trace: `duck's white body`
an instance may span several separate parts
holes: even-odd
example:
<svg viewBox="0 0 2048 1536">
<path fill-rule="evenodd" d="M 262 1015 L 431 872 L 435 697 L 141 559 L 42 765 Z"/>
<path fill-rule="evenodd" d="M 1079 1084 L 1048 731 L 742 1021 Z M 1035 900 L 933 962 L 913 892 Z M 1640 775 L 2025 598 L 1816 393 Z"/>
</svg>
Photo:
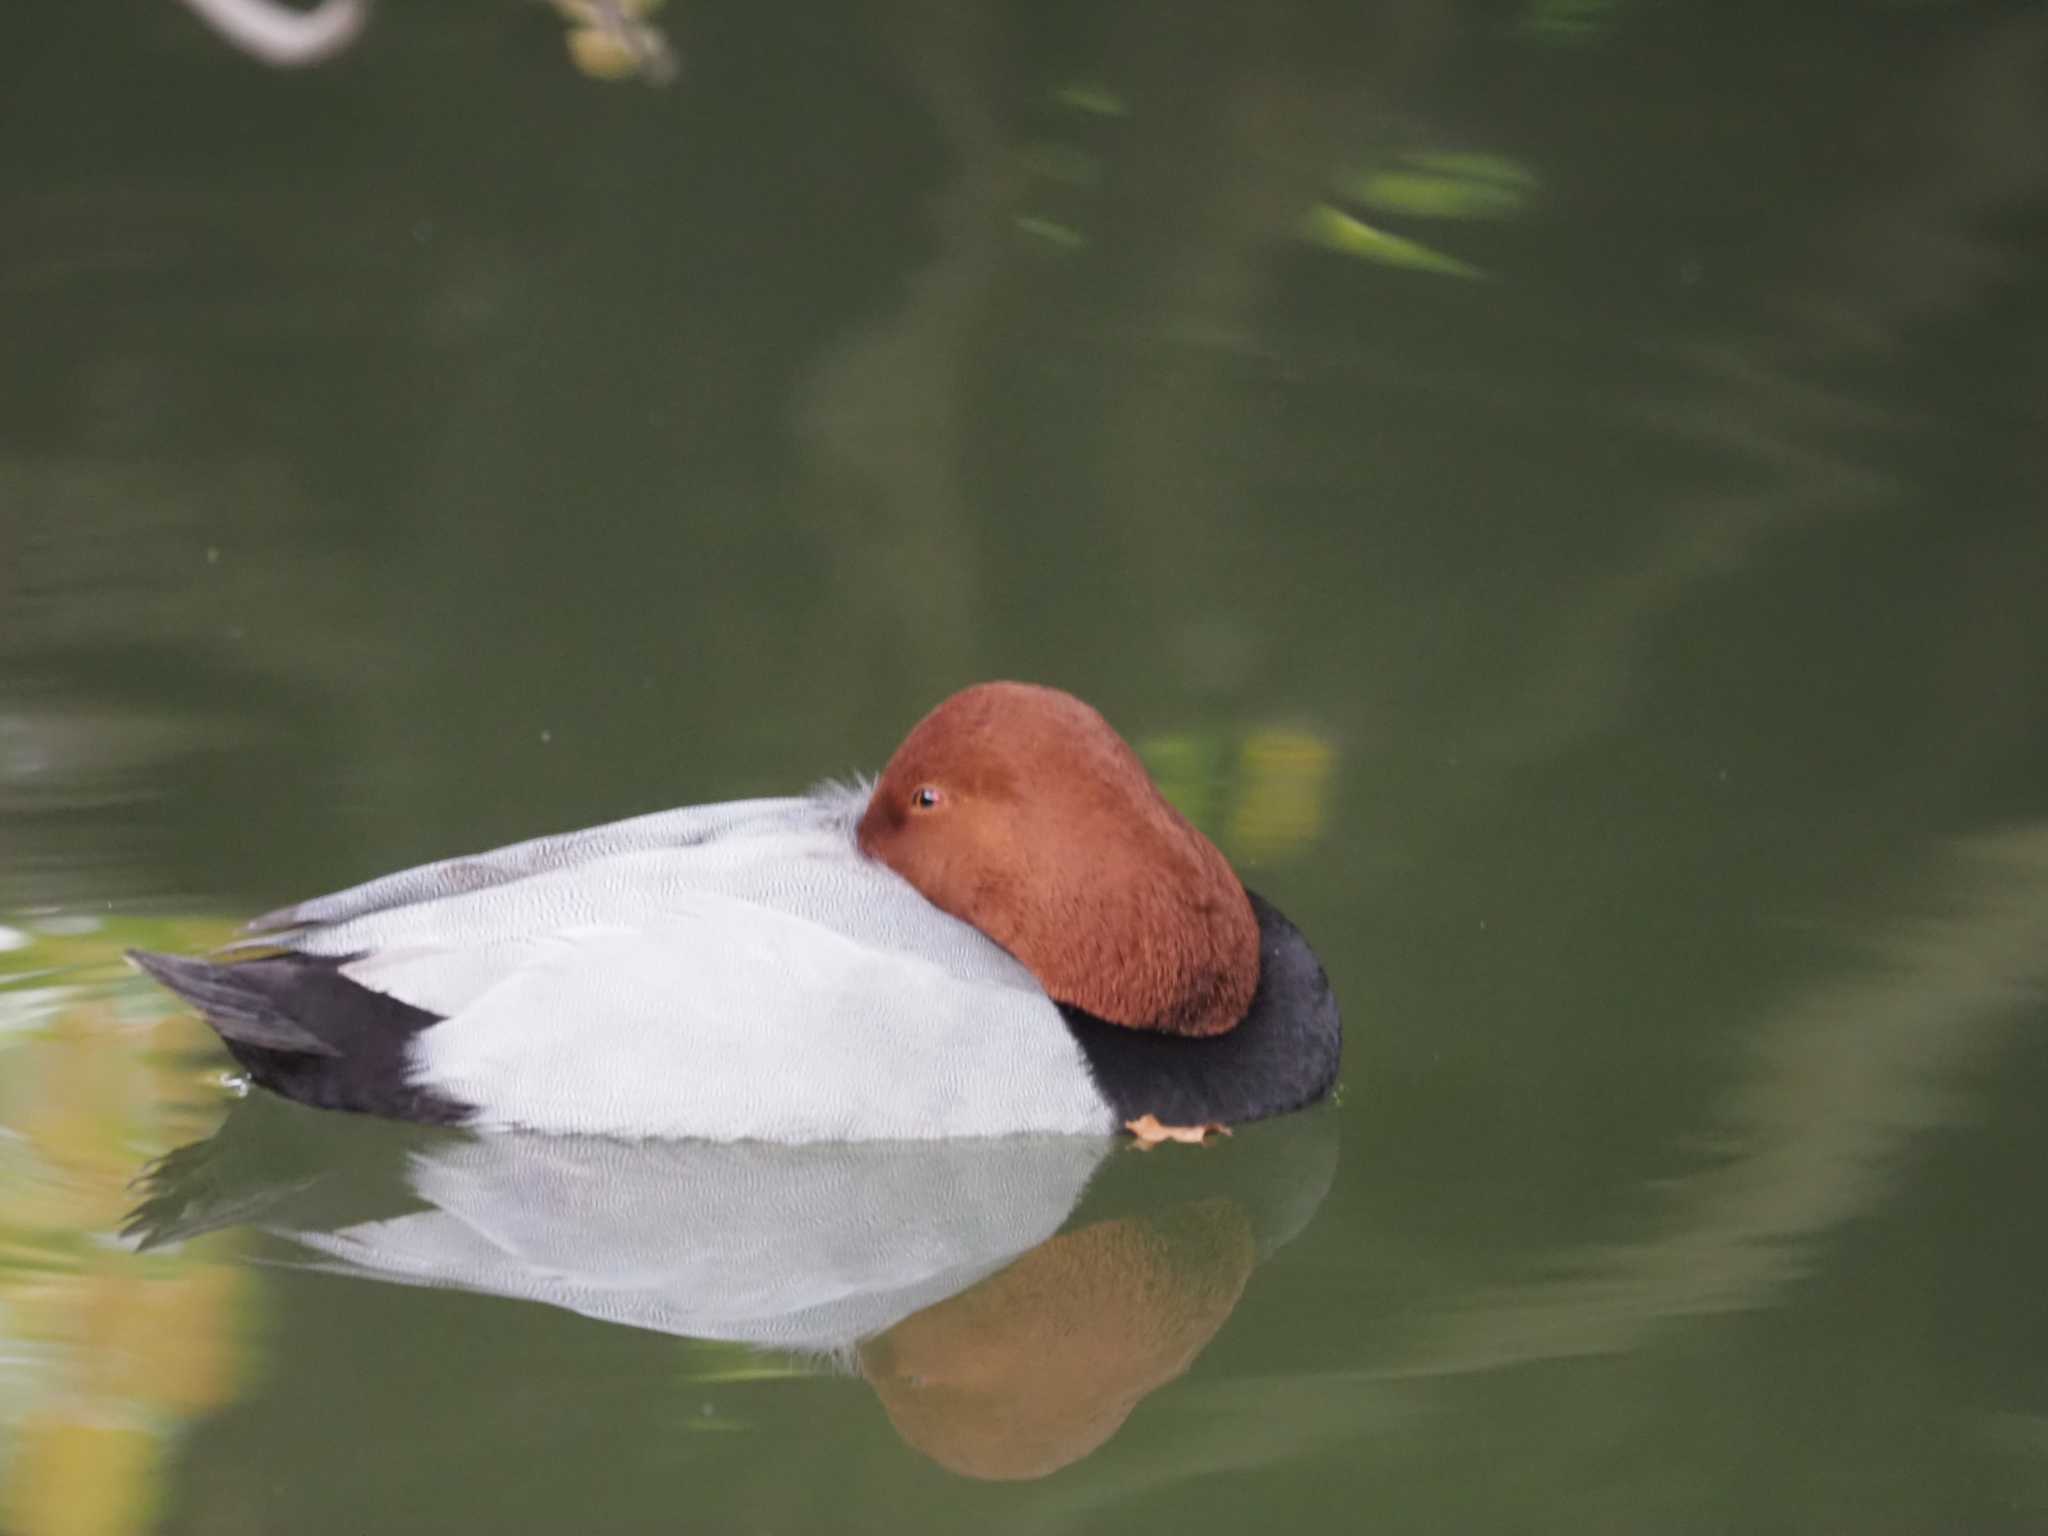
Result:
<svg viewBox="0 0 2048 1536">
<path fill-rule="evenodd" d="M 1065 1020 L 1030 973 L 976 929 L 936 909 L 895 872 L 861 854 L 853 837 L 866 789 L 831 786 L 805 796 L 685 808 L 406 871 L 275 914 L 275 943 L 298 954 L 343 958 L 341 974 L 365 987 L 440 1017 L 410 1042 L 411 1085 L 474 1108 L 469 1124 L 616 1135 L 798 1141 L 996 1135 L 1026 1131 L 1107 1134 L 1119 1123 Z"/>
</svg>

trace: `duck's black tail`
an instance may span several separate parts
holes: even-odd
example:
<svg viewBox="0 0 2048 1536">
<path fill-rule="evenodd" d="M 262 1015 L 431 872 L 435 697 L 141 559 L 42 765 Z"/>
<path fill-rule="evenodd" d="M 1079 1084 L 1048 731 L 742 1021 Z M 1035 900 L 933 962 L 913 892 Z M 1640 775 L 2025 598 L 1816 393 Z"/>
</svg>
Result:
<svg viewBox="0 0 2048 1536">
<path fill-rule="evenodd" d="M 129 961 L 197 1009 L 256 1083 L 279 1094 L 316 1107 L 367 1113 L 437 1124 L 458 1124 L 472 1116 L 472 1107 L 412 1083 L 411 1043 L 422 1030 L 442 1021 L 440 1016 L 361 985 L 342 973 L 343 960 L 290 953 L 225 964 L 130 949 Z"/>
</svg>

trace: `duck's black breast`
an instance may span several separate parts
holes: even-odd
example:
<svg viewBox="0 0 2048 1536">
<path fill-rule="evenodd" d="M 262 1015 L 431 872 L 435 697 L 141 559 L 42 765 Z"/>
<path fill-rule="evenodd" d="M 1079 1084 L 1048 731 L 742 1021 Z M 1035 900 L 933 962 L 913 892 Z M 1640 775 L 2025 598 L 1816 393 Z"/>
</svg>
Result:
<svg viewBox="0 0 2048 1536">
<path fill-rule="evenodd" d="M 1238 1123 L 1285 1113 L 1321 1099 L 1335 1083 L 1341 1059 L 1341 1023 L 1336 1000 L 1320 962 L 1299 929 L 1256 893 L 1248 893 L 1261 930 L 1261 976 L 1247 1015 L 1233 1030 L 1219 1036 L 1192 1038 L 1116 1026 L 1080 1009 L 1062 1005 L 1060 1010 L 1083 1051 L 1097 1087 L 1124 1121 L 1152 1114 L 1165 1124 Z"/>
</svg>

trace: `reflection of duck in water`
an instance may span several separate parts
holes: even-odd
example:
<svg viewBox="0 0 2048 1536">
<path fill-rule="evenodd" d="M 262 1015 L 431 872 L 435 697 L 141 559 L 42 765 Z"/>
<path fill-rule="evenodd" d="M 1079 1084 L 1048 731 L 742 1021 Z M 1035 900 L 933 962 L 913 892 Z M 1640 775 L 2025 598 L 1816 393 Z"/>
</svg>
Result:
<svg viewBox="0 0 2048 1536">
<path fill-rule="evenodd" d="M 263 955 L 226 964 L 137 953 L 136 963 L 201 1009 L 255 1081 L 292 1099 L 406 1119 L 556 1133 L 804 1142 L 1200 1127 L 1272 1116 L 1317 1100 L 1335 1080 L 1341 1039 L 1335 1002 L 1314 951 L 1281 913 L 1247 893 L 1219 851 L 1160 796 L 1133 752 L 1095 710 L 1056 689 L 989 683 L 947 699 L 910 733 L 875 786 L 679 810 L 395 874 L 261 919 Z"/>
<path fill-rule="evenodd" d="M 1140 1400 L 1185 1370 L 1238 1304 L 1257 1260 L 1294 1236 L 1321 1203 L 1336 1162 L 1335 1117 L 1321 1113 L 1266 1127 L 1206 1153 L 1168 1160 L 1120 1155 L 1108 1140 L 1054 1137 L 820 1145 L 628 1143 L 592 1138 L 393 1131 L 359 1121 L 316 1119 L 252 1098 L 211 1138 L 165 1159 L 130 1230 L 152 1246 L 230 1225 L 249 1226 L 288 1246 L 279 1256 L 293 1266 L 541 1302 L 612 1323 L 828 1357 L 861 1371 L 904 1439 L 947 1467 L 979 1477 L 1039 1476 L 1089 1453 L 1112 1435 Z"/>
</svg>

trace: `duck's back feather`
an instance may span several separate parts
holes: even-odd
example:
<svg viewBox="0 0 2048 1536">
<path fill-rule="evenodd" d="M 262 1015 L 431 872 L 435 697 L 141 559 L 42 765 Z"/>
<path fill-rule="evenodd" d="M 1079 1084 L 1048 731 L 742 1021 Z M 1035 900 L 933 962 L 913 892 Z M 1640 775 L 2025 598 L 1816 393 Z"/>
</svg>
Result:
<svg viewBox="0 0 2048 1536">
<path fill-rule="evenodd" d="M 251 934 L 268 935 L 291 929 L 325 926 L 495 887 L 629 853 L 691 848 L 745 831 L 812 825 L 842 791 L 829 785 L 815 796 L 765 798 L 671 809 L 585 829 L 527 840 L 488 852 L 437 861 L 382 876 L 349 888 L 274 910 L 246 925 Z M 857 784 L 843 793 L 860 794 Z"/>
</svg>

